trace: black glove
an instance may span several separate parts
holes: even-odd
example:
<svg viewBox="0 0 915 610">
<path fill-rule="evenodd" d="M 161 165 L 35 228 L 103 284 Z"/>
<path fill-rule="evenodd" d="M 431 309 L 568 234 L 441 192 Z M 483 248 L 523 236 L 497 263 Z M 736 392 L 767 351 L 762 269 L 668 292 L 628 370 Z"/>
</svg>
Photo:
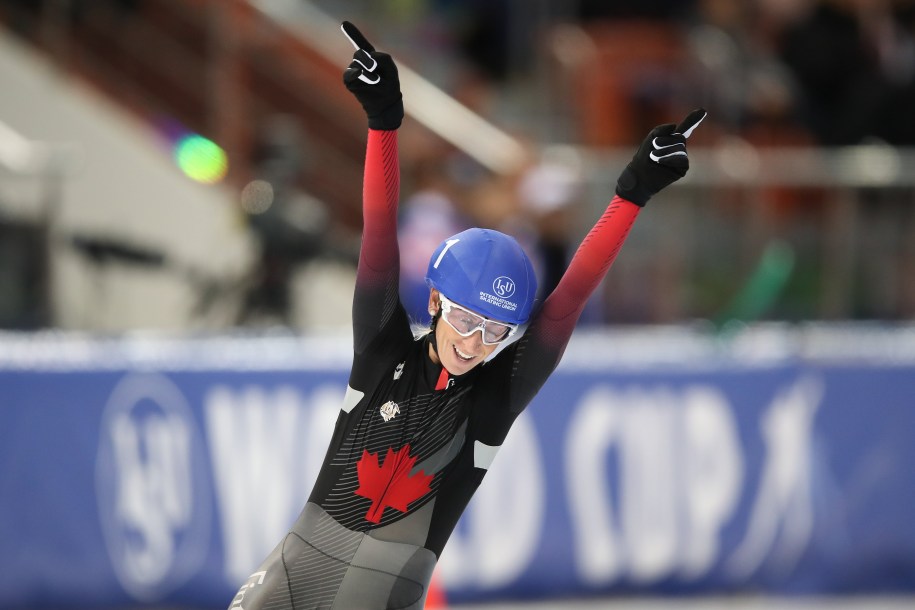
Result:
<svg viewBox="0 0 915 610">
<path fill-rule="evenodd" d="M 643 207 L 653 195 L 685 175 L 690 166 L 686 148 L 686 140 L 706 116 L 707 112 L 701 108 L 691 112 L 679 125 L 667 124 L 656 127 L 650 132 L 618 179 L 616 192 L 619 196 Z"/>
<path fill-rule="evenodd" d="M 355 95 L 367 114 L 369 127 L 378 130 L 396 130 L 401 124 L 404 113 L 397 68 L 393 60 L 389 54 L 377 52 L 373 46 L 351 22 L 344 21 L 340 28 L 356 49 L 352 62 L 343 74 L 343 83 Z"/>
</svg>

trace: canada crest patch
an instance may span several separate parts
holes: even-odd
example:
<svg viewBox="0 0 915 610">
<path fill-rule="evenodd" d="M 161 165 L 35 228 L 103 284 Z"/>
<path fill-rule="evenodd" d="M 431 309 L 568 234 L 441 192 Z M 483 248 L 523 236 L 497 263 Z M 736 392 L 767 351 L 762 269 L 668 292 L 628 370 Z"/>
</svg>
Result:
<svg viewBox="0 0 915 610">
<path fill-rule="evenodd" d="M 380 407 L 380 413 L 382 417 L 385 422 L 389 421 L 395 417 L 400 411 L 399 407 L 396 403 L 392 401 L 388 401 Z"/>
</svg>

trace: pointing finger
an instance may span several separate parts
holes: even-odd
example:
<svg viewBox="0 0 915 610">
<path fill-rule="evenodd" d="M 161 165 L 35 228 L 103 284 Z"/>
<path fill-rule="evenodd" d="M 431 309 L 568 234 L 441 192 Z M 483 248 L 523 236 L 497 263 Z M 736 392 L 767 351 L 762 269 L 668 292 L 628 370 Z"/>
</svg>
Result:
<svg viewBox="0 0 915 610">
<path fill-rule="evenodd" d="M 352 23 L 348 21 L 343 21 L 341 25 L 341 30 L 355 48 L 357 50 L 362 50 L 368 53 L 371 53 L 375 51 L 374 47 Z"/>
<path fill-rule="evenodd" d="M 688 139 L 694 130 L 707 116 L 707 110 L 700 108 L 691 112 L 676 128 L 675 133 L 681 134 Z"/>
</svg>

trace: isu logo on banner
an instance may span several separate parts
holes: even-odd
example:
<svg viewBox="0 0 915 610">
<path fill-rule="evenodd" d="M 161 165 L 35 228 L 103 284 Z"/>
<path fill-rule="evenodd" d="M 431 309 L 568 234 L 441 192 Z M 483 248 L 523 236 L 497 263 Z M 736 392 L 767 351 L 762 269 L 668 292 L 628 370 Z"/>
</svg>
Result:
<svg viewBox="0 0 915 610">
<path fill-rule="evenodd" d="M 160 375 L 135 374 L 124 377 L 112 391 L 102 416 L 96 472 L 96 488 L 101 524 L 113 569 L 125 590 L 137 599 L 148 602 L 160 599 L 184 583 L 202 564 L 209 543 L 212 509 L 206 457 L 200 435 L 184 396 L 170 380 Z"/>
</svg>

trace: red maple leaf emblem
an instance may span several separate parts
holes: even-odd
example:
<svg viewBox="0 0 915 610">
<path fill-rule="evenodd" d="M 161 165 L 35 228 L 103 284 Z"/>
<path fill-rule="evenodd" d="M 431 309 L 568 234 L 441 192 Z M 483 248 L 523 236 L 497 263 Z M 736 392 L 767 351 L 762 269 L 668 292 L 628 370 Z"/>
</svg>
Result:
<svg viewBox="0 0 915 610">
<path fill-rule="evenodd" d="M 355 494 L 373 500 L 365 518 L 372 523 L 380 523 L 385 506 L 389 506 L 401 512 L 407 512 L 407 505 L 430 491 L 429 483 L 435 475 L 426 475 L 422 470 L 411 476 L 410 472 L 417 459 L 409 456 L 410 445 L 408 444 L 398 451 L 389 448 L 385 457 L 383 465 L 379 466 L 378 453 L 370 453 L 365 449 L 357 465 L 359 486 Z"/>
</svg>

